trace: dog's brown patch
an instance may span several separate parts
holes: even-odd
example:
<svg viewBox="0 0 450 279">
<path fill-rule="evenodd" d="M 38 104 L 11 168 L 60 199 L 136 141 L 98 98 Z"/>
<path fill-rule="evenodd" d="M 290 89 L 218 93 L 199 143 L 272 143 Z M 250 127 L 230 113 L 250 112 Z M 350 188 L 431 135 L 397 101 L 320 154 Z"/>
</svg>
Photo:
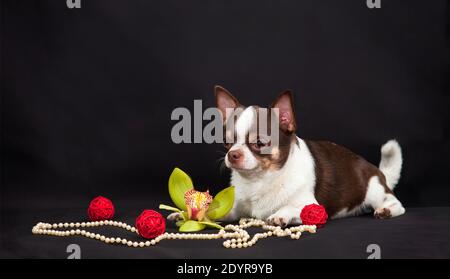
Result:
<svg viewBox="0 0 450 279">
<path fill-rule="evenodd" d="M 390 218 L 392 217 L 391 212 L 388 208 L 381 208 L 383 209 L 376 210 L 374 213 L 374 217 L 380 219 L 385 219 Z"/>
<path fill-rule="evenodd" d="M 362 204 L 365 198 L 370 177 L 377 176 L 384 187 L 386 192 L 393 193 L 387 186 L 385 176 L 377 167 L 370 163 L 360 156 L 343 147 L 331 142 L 325 141 L 313 141 L 305 140 L 306 143 L 315 161 L 316 183 L 315 192 L 315 196 L 319 204 L 324 205 L 329 216 L 333 216 L 344 208 L 349 211 Z"/>
<path fill-rule="evenodd" d="M 287 160 L 289 156 L 291 148 L 292 143 L 296 141 L 296 135 L 292 132 L 288 132 L 279 125 L 279 133 L 278 146 L 273 145 L 272 148 L 271 153 L 267 154 L 263 154 L 259 149 L 255 147 L 256 140 L 260 139 L 261 135 L 247 135 L 247 139 L 246 141 L 247 145 L 257 160 L 261 163 L 261 167 L 265 170 L 278 170 L 282 168 Z M 273 115 L 272 115 L 270 109 L 266 115 L 266 119 L 263 119 L 263 115 L 260 110 L 260 107 L 256 106 L 253 106 L 256 112 L 256 123 L 252 124 L 255 126 L 251 130 L 260 132 L 259 127 L 260 123 L 265 123 L 267 125 L 266 130 L 268 135 L 272 134 L 271 127 L 272 129 L 271 123 Z"/>
</svg>

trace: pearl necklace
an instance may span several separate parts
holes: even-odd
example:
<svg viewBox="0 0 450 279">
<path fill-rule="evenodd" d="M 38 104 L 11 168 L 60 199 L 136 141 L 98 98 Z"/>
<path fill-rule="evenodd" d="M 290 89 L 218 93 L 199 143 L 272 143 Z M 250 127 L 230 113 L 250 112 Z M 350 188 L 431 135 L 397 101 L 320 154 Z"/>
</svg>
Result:
<svg viewBox="0 0 450 279">
<path fill-rule="evenodd" d="M 283 237 L 289 237 L 292 239 L 299 239 L 302 233 L 306 231 L 310 233 L 316 233 L 316 225 L 302 225 L 283 229 L 279 226 L 268 225 L 264 221 L 256 219 L 243 218 L 239 221 L 239 225 L 227 225 L 217 233 L 213 234 L 185 233 L 164 233 L 151 240 L 145 241 L 135 242 L 122 238 L 107 237 L 103 235 L 97 234 L 85 230 L 83 228 L 103 226 L 108 225 L 123 228 L 134 233 L 138 233 L 136 228 L 121 222 L 108 220 L 104 221 L 73 223 L 55 223 L 53 224 L 40 222 L 33 227 L 32 233 L 40 235 L 63 236 L 81 235 L 92 239 L 96 239 L 106 243 L 126 245 L 132 247 L 147 247 L 155 245 L 162 240 L 179 239 L 200 239 L 204 240 L 223 239 L 228 239 L 223 242 L 224 248 L 245 248 L 253 246 L 260 239 L 272 236 Z M 245 229 L 251 227 L 260 227 L 267 231 L 262 233 L 256 233 L 251 239 L 249 234 Z M 68 230 L 56 230 L 64 228 Z"/>
</svg>

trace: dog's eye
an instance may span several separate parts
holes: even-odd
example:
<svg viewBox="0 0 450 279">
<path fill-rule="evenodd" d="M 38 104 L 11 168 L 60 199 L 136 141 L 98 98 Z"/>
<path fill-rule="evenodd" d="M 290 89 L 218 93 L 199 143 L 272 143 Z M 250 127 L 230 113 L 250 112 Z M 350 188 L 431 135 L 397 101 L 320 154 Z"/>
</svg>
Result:
<svg viewBox="0 0 450 279">
<path fill-rule="evenodd" d="M 260 148 L 265 146 L 266 144 L 262 142 L 262 141 L 258 139 L 256 143 L 257 147 Z"/>
<path fill-rule="evenodd" d="M 269 144 L 262 141 L 259 138 L 256 142 L 256 143 L 251 144 L 251 145 L 253 149 L 258 151 L 262 148 L 268 145 Z"/>
</svg>

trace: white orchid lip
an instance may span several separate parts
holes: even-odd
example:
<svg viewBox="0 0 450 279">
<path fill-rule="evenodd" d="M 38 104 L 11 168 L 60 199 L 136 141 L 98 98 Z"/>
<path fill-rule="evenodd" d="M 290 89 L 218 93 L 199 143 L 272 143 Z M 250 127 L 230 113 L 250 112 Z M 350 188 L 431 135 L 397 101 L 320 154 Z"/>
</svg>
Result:
<svg viewBox="0 0 450 279">
<path fill-rule="evenodd" d="M 209 191 L 203 192 L 197 191 L 194 189 L 190 189 L 192 190 L 187 191 L 184 196 L 187 210 L 188 214 L 188 219 L 193 220 L 202 221 L 205 217 L 210 204 L 214 198 L 209 194 Z"/>
</svg>

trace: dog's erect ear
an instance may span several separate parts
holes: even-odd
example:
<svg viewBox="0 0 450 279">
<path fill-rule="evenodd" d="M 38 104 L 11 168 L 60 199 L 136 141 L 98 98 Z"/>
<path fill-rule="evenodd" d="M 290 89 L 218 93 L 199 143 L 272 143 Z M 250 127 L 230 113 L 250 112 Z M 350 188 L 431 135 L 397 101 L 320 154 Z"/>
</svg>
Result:
<svg viewBox="0 0 450 279">
<path fill-rule="evenodd" d="M 232 94 L 222 87 L 218 85 L 214 87 L 216 99 L 216 105 L 217 107 L 220 111 L 222 115 L 224 123 L 226 120 L 226 116 L 227 116 L 226 112 L 227 108 L 237 109 L 240 105 L 238 101 Z"/>
<path fill-rule="evenodd" d="M 279 120 L 281 130 L 286 132 L 291 133 L 295 131 L 297 127 L 295 118 L 295 114 L 293 104 L 293 95 L 291 90 L 286 90 L 281 93 L 273 103 L 272 108 L 279 108 Z"/>
</svg>

